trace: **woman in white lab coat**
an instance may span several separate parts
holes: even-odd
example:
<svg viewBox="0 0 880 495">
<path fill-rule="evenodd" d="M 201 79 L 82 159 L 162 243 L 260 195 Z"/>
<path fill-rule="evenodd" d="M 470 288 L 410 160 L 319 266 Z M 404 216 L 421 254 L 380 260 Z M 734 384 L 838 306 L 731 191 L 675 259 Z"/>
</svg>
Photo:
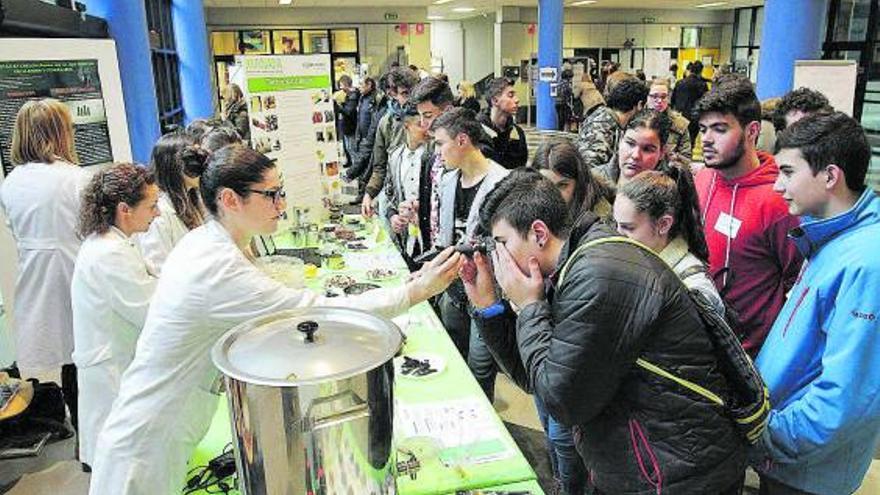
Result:
<svg viewBox="0 0 880 495">
<path fill-rule="evenodd" d="M 79 459 L 83 464 L 92 465 L 98 434 L 117 395 L 122 374 L 133 358 L 137 339 L 145 321 L 148 308 L 158 280 L 151 272 L 132 238 L 133 234 L 145 231 L 159 212 L 157 205 L 159 193 L 153 174 L 143 167 L 130 164 L 117 164 L 95 174 L 85 190 L 80 214 L 79 231 L 84 240 L 77 257 L 71 288 L 74 342 L 73 360 L 77 367 L 79 395 Z"/>
<path fill-rule="evenodd" d="M 15 166 L 0 188 L 0 207 L 5 215 L 17 247 L 18 257 L 18 270 L 15 287 L 13 314 L 17 364 L 25 375 L 61 372 L 62 388 L 75 427 L 77 423 L 76 393 L 76 373 L 71 356 L 73 345 L 70 293 L 70 284 L 76 258 L 81 242 L 76 232 L 81 192 L 88 179 L 88 174 L 77 165 L 78 161 L 74 145 L 73 122 L 67 106 L 57 100 L 45 99 L 25 103 L 16 116 L 10 152 L 12 162 Z"/>
<path fill-rule="evenodd" d="M 158 205 L 160 216 L 153 221 L 148 231 L 136 237 L 145 258 L 152 266 L 156 274 L 160 274 L 166 258 L 178 241 L 190 230 L 204 223 L 205 214 L 198 190 L 199 177 L 205 169 L 208 152 L 198 147 L 191 136 L 183 132 L 176 132 L 163 135 L 152 149 L 150 168 L 154 173 L 161 192 Z"/>
<path fill-rule="evenodd" d="M 456 276 L 461 259 L 449 249 L 403 287 L 377 289 L 361 296 L 328 300 L 310 291 L 287 288 L 263 274 L 248 258 L 248 246 L 253 236 L 272 234 L 287 203 L 274 162 L 263 155 L 241 145 L 230 145 L 213 153 L 199 189 L 212 219 L 186 235 L 168 257 L 138 342 L 135 358 L 123 376 L 120 393 L 98 438 L 90 491 L 91 495 L 179 494 L 187 471 L 186 462 L 209 427 L 219 398 L 211 392 L 220 375 L 211 362 L 210 348 L 230 328 L 245 321 L 282 310 L 327 304 L 360 308 L 391 317 L 444 290 Z"/>
</svg>

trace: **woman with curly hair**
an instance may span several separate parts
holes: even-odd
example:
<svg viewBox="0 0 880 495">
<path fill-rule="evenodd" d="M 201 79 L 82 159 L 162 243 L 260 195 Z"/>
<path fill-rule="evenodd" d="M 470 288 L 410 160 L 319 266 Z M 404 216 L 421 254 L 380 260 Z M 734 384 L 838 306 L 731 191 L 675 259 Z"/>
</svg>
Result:
<svg viewBox="0 0 880 495">
<path fill-rule="evenodd" d="M 144 232 L 159 213 L 157 206 L 159 191 L 152 173 L 143 167 L 130 164 L 117 164 L 96 173 L 83 193 L 78 232 L 85 239 L 78 254 L 71 285 L 74 344 L 73 360 L 77 367 L 79 390 L 79 459 L 83 464 L 92 465 L 98 434 L 118 392 L 121 376 L 133 358 L 138 336 L 142 328 L 157 282 L 131 237 L 135 233 Z"/>
<path fill-rule="evenodd" d="M 138 242 L 146 260 L 151 264 L 157 274 L 160 274 L 166 258 L 178 241 L 188 232 L 204 223 L 205 217 L 204 207 L 199 194 L 199 178 L 205 169 L 209 151 L 203 148 L 187 133 L 178 132 L 163 135 L 155 145 L 152 151 L 150 168 L 161 191 L 158 204 L 160 215 L 151 225 L 149 230 L 138 237 Z"/>
<path fill-rule="evenodd" d="M 73 347 L 69 289 L 75 261 L 81 242 L 76 233 L 76 219 L 80 203 L 79 195 L 88 180 L 88 174 L 79 166 L 74 144 L 73 120 L 66 105 L 52 98 L 25 102 L 16 116 L 10 149 L 10 157 L 14 168 L 5 179 L 0 190 L 0 209 L 5 215 L 18 251 L 18 271 L 15 285 L 13 307 L 13 333 L 16 337 L 16 362 L 25 376 L 60 372 L 64 399 L 70 411 L 72 422 L 76 428 L 76 371 L 71 358 Z"/>
</svg>

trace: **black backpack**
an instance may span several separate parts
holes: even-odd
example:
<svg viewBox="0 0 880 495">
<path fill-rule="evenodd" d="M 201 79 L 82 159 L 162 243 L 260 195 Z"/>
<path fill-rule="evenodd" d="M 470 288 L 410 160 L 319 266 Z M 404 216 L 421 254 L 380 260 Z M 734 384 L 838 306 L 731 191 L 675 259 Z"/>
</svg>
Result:
<svg viewBox="0 0 880 495">
<path fill-rule="evenodd" d="M 700 291 L 688 289 L 684 286 L 693 301 L 704 324 L 721 372 L 730 388 L 728 396 L 723 397 L 695 383 L 678 376 L 650 362 L 638 357 L 636 364 L 645 370 L 674 382 L 700 395 L 721 407 L 732 420 L 742 437 L 751 445 L 757 443 L 765 430 L 770 410 L 769 392 L 752 361 L 743 348 L 737 336 L 722 314 L 717 314 L 709 300 Z M 638 247 L 647 253 L 659 257 L 653 250 L 634 240 L 625 237 L 613 236 L 587 242 L 579 246 L 566 261 L 560 272 L 558 286 L 561 286 L 570 265 L 584 250 L 590 247 L 610 242 L 627 243 Z"/>
</svg>

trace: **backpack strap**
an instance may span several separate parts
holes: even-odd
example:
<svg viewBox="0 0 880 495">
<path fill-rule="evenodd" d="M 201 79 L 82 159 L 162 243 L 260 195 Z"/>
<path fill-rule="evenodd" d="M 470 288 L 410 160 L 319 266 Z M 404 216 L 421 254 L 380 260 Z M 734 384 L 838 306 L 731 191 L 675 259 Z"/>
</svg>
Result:
<svg viewBox="0 0 880 495">
<path fill-rule="evenodd" d="M 686 269 L 681 273 L 679 277 L 682 281 L 686 280 L 691 277 L 699 274 L 703 274 L 707 273 L 705 267 L 701 264 L 697 264 L 699 265 L 694 265 Z"/>
<path fill-rule="evenodd" d="M 567 259 L 561 269 L 557 286 L 561 287 L 572 264 L 589 248 L 609 243 L 623 243 L 633 245 L 652 256 L 663 261 L 658 254 L 645 245 L 635 240 L 621 236 L 609 236 L 584 243 L 578 246 Z M 723 407 L 725 403 L 721 397 L 700 385 L 678 376 L 642 358 L 637 358 L 636 364 L 640 367 L 649 372 L 672 381 L 686 388 L 719 406 Z"/>
</svg>

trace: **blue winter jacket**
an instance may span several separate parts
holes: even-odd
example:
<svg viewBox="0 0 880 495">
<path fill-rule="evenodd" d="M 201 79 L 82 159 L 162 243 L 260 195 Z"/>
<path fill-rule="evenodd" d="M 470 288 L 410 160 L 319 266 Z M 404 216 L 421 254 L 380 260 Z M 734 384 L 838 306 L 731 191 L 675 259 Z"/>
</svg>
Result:
<svg viewBox="0 0 880 495">
<path fill-rule="evenodd" d="M 791 236 L 807 260 L 803 271 L 776 320 L 756 362 L 770 392 L 773 406 L 765 433 L 759 446 L 768 459 L 753 466 L 762 474 L 792 487 L 819 495 L 836 495 L 852 493 L 858 488 L 871 463 L 872 455 L 880 437 L 880 199 L 869 187 L 849 211 L 828 219 L 803 218 L 801 227 L 792 230 Z"/>
</svg>

